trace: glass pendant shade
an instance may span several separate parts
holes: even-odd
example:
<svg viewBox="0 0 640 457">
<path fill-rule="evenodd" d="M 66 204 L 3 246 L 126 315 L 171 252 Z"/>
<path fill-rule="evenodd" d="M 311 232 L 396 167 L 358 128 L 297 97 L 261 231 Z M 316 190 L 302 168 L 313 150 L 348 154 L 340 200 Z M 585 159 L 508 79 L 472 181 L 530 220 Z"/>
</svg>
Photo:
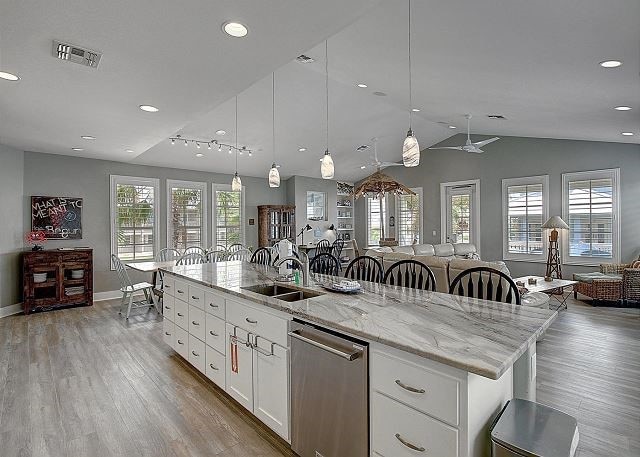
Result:
<svg viewBox="0 0 640 457">
<path fill-rule="evenodd" d="M 268 178 L 269 186 L 272 188 L 276 188 L 280 186 L 280 176 L 275 162 L 274 162 L 269 172 Z"/>
<path fill-rule="evenodd" d="M 331 156 L 328 150 L 326 150 L 321 162 L 321 175 L 323 179 L 332 179 L 334 176 L 334 164 Z"/>
<path fill-rule="evenodd" d="M 235 172 L 232 182 L 231 186 L 231 190 L 237 192 L 241 191 L 242 189 L 242 184 L 241 179 L 238 174 L 239 173 Z"/>
<path fill-rule="evenodd" d="M 409 130 L 403 144 L 403 163 L 405 167 L 415 167 L 419 165 L 420 157 L 420 151 L 418 142 L 411 129 Z"/>
</svg>

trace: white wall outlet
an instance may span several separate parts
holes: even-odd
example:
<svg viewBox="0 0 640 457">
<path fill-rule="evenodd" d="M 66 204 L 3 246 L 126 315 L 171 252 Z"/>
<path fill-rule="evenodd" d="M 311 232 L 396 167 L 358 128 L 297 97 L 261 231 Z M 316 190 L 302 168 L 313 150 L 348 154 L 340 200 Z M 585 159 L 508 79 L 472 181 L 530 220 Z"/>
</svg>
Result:
<svg viewBox="0 0 640 457">
<path fill-rule="evenodd" d="M 437 231 L 435 230 L 432 231 L 432 236 L 435 237 L 437 236 Z"/>
</svg>

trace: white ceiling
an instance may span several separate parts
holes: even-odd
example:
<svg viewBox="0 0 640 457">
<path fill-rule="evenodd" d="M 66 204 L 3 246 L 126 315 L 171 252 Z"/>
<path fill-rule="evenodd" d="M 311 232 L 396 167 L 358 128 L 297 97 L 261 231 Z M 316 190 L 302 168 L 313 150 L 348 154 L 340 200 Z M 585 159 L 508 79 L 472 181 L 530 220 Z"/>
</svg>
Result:
<svg viewBox="0 0 640 457">
<path fill-rule="evenodd" d="M 324 149 L 324 44 L 317 45 L 329 35 L 331 106 L 331 148 L 338 178 L 356 180 L 372 171 L 359 166 L 367 162 L 370 152 L 355 152 L 355 148 L 378 136 L 381 159 L 400 161 L 401 143 L 407 128 L 406 0 L 387 0 L 370 9 L 374 1 L 206 1 L 186 10 L 178 1 L 151 8 L 149 2 L 65 1 L 64 7 L 44 1 L 36 8 L 11 7 L 0 19 L 0 67 L 23 76 L 18 84 L 0 82 L 0 141 L 27 150 L 71 154 L 70 148 L 80 144 L 80 135 L 91 134 L 99 137 L 84 154 L 88 156 L 191 169 L 233 172 L 233 156 L 208 150 L 199 160 L 194 147 L 171 146 L 166 138 L 177 133 L 201 139 L 217 138 L 213 132 L 221 127 L 229 132 L 222 140 L 234 142 L 234 94 L 239 94 L 239 142 L 257 151 L 252 158 L 239 157 L 240 174 L 264 177 L 271 162 L 271 71 L 277 67 L 277 157 L 283 175 L 319 176 L 319 159 Z M 414 129 L 423 148 L 464 130 L 464 113 L 473 113 L 472 133 L 640 143 L 640 2 L 636 0 L 540 0 L 430 1 L 414 1 L 414 105 L 422 110 L 414 116 Z M 62 38 L 106 53 L 97 72 L 50 58 L 50 39 Z M 234 41 L 220 33 L 220 23 L 235 17 L 249 25 L 250 36 Z M 597 62 L 608 59 L 623 60 L 622 67 L 603 70 Z M 137 110 L 140 103 L 156 104 L 162 111 L 152 115 Z M 291 61 L 303 51 L 317 62 L 304 65 Z M 633 111 L 619 112 L 611 109 L 619 104 L 633 106 Z M 486 114 L 503 114 L 508 120 L 489 120 Z M 437 122 L 451 123 L 459 128 L 453 131 Z M 636 133 L 632 138 L 619 135 L 622 130 Z M 358 81 L 369 85 L 365 90 L 354 87 Z M 372 95 L 373 91 L 386 92 L 386 98 Z M 123 153 L 130 146 L 136 154 Z"/>
</svg>

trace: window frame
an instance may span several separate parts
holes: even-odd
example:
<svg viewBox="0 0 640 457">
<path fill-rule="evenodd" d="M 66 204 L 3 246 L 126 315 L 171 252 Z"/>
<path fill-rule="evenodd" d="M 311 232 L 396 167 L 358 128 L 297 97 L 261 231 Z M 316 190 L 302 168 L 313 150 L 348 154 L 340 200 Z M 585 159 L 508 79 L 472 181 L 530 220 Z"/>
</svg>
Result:
<svg viewBox="0 0 640 457">
<path fill-rule="evenodd" d="M 503 255 L 504 260 L 542 263 L 546 263 L 548 246 L 548 237 L 544 229 L 541 230 L 542 244 L 542 252 L 539 254 L 528 254 L 510 253 L 508 250 L 509 239 L 508 234 L 508 187 L 515 186 L 542 184 L 542 225 L 549 219 L 549 175 L 534 176 L 502 179 L 502 223 L 503 231 L 502 235 Z"/>
<path fill-rule="evenodd" d="M 370 221 L 369 200 L 375 198 L 370 196 L 365 196 L 365 225 L 366 233 L 365 231 L 366 239 L 366 244 L 367 248 L 377 247 L 381 246 L 379 245 L 369 244 L 370 239 L 369 235 L 370 231 Z M 387 196 L 385 195 L 377 200 L 384 200 L 384 207 L 382 211 L 381 210 L 381 215 L 384 226 L 385 233 L 389 234 L 388 233 L 388 228 L 386 214 L 388 211 L 388 205 Z"/>
<path fill-rule="evenodd" d="M 419 221 L 418 238 L 417 244 L 421 244 L 424 243 L 423 224 L 424 205 L 423 192 L 423 187 L 416 187 L 414 188 L 410 188 L 410 190 L 414 191 L 419 200 L 419 213 L 418 217 Z M 400 200 L 404 197 L 409 197 L 409 195 L 396 195 L 395 198 L 395 232 L 396 238 L 400 243 L 400 233 L 401 219 Z"/>
<path fill-rule="evenodd" d="M 217 205 L 217 200 L 216 191 L 232 191 L 230 184 L 219 184 L 213 183 L 212 190 L 212 246 L 214 250 L 219 243 L 217 236 L 217 213 L 216 209 Z M 243 184 L 240 194 L 241 200 L 240 207 L 240 226 L 241 236 L 240 243 L 246 246 L 245 214 L 245 201 L 246 189 Z"/>
<path fill-rule="evenodd" d="M 597 266 L 603 263 L 619 263 L 621 256 L 621 234 L 620 211 L 620 168 L 614 168 L 610 169 L 606 169 L 587 171 L 562 173 L 562 214 L 563 220 L 569 224 L 569 196 L 568 187 L 570 182 L 583 180 L 606 179 L 612 179 L 612 257 L 608 258 L 596 256 L 588 256 L 570 257 L 569 240 L 570 230 L 561 230 L 562 254 L 562 263 L 568 265 L 591 266 Z"/>
<path fill-rule="evenodd" d="M 116 227 L 117 201 L 116 203 L 117 194 L 116 189 L 118 185 L 127 185 L 150 186 L 154 188 L 154 195 L 153 212 L 154 216 L 153 227 L 153 256 L 150 258 L 135 259 L 134 261 L 154 260 L 159 251 L 160 245 L 160 235 L 159 231 L 160 225 L 160 208 L 162 203 L 160 195 L 160 180 L 156 178 L 137 177 L 120 175 L 110 175 L 110 236 L 111 240 L 110 247 L 110 252 L 119 257 L 118 252 L 117 232 Z M 110 270 L 115 269 L 110 261 Z"/>
<path fill-rule="evenodd" d="M 171 217 L 172 189 L 178 188 L 183 189 L 199 190 L 202 194 L 201 206 L 202 212 L 201 216 L 202 222 L 200 227 L 201 235 L 201 247 L 208 250 L 208 200 L 207 183 L 205 182 L 178 180 L 166 179 L 166 190 L 167 194 L 166 203 L 166 247 L 178 249 L 171 244 L 173 232 L 171 221 Z"/>
</svg>

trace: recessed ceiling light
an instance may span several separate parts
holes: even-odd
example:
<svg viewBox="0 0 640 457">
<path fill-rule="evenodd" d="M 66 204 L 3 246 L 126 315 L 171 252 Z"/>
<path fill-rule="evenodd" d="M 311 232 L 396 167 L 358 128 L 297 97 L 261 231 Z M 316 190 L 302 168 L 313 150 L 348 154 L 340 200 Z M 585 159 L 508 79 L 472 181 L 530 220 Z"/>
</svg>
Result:
<svg viewBox="0 0 640 457">
<path fill-rule="evenodd" d="M 368 86 L 366 84 L 362 83 L 358 83 L 357 86 L 357 87 L 362 88 L 367 88 Z"/>
<path fill-rule="evenodd" d="M 458 127 L 451 125 L 449 125 L 448 128 L 451 129 L 455 129 Z"/>
<path fill-rule="evenodd" d="M 359 168 L 364 169 L 367 167 L 364 165 L 363 165 Z"/>
<path fill-rule="evenodd" d="M 134 153 L 134 150 L 132 149 L 125 149 L 125 152 L 130 153 Z"/>
<path fill-rule="evenodd" d="M 223 136 L 226 134 L 226 131 L 222 129 L 215 131 L 215 133 L 216 135 Z"/>
<path fill-rule="evenodd" d="M 200 158 L 204 156 L 204 154 L 200 153 L 195 154 L 195 156 L 199 158 Z"/>
<path fill-rule="evenodd" d="M 620 111 L 628 111 L 632 109 L 631 107 L 627 106 L 617 106 L 613 109 Z"/>
<path fill-rule="evenodd" d="M 635 134 L 632 132 L 622 132 L 620 133 L 624 136 L 632 136 Z"/>
<path fill-rule="evenodd" d="M 307 149 L 303 147 L 302 147 L 297 150 L 300 152 L 305 152 Z"/>
<path fill-rule="evenodd" d="M 420 112 L 420 109 L 418 108 L 413 108 L 412 111 L 415 112 Z"/>
<path fill-rule="evenodd" d="M 10 81 L 17 81 L 21 78 L 20 77 L 11 73 L 5 72 L 0 71 L 0 78 L 3 79 Z"/>
<path fill-rule="evenodd" d="M 151 105 L 140 105 L 139 108 L 144 111 L 147 112 L 157 112 L 160 110 L 156 107 Z"/>
<path fill-rule="evenodd" d="M 85 136 L 81 136 L 82 139 L 87 140 L 96 140 L 96 137 L 88 135 L 83 135 Z"/>
<path fill-rule="evenodd" d="M 373 92 L 374 95 L 379 96 L 386 96 L 387 94 L 383 92 L 377 91 Z"/>
<path fill-rule="evenodd" d="M 84 149 L 83 148 L 75 147 L 71 149 L 74 151 L 78 151 L 76 152 L 84 151 Z"/>
<path fill-rule="evenodd" d="M 614 68 L 618 67 L 622 65 L 622 62 L 617 60 L 607 60 L 599 63 L 599 65 L 605 68 Z"/>
<path fill-rule="evenodd" d="M 223 24 L 223 28 L 224 32 L 233 37 L 243 37 L 247 35 L 248 31 L 247 27 L 240 23 L 236 22 L 227 22 Z"/>
</svg>

